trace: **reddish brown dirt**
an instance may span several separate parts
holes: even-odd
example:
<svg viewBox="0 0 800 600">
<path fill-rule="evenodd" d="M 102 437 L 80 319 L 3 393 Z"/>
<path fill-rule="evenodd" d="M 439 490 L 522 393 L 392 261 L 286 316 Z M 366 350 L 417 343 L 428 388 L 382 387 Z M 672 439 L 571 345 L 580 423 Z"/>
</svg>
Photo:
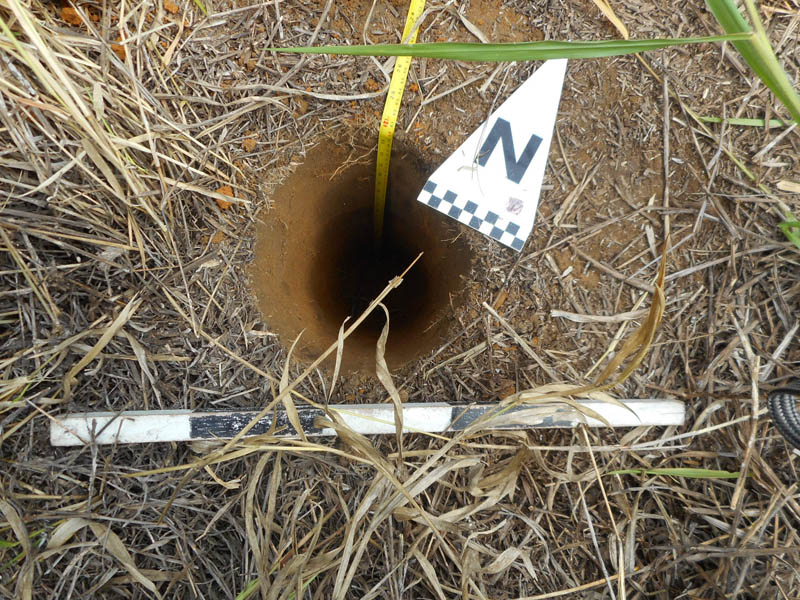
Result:
<svg viewBox="0 0 800 600">
<path fill-rule="evenodd" d="M 374 249 L 372 215 L 374 181 L 373 164 L 347 162 L 347 152 L 335 142 L 327 141 L 316 147 L 273 196 L 274 209 L 262 212 L 263 221 L 257 233 L 256 256 L 251 272 L 252 285 L 265 320 L 288 347 L 301 331 L 299 358 L 312 361 L 334 342 L 344 318 L 356 318 L 394 277 L 402 273 L 420 252 L 423 256 L 407 275 L 400 287 L 392 291 L 385 301 L 390 315 L 390 332 L 386 358 L 390 368 L 400 367 L 439 346 L 448 330 L 454 309 L 464 303 L 464 281 L 469 275 L 472 257 L 468 246 L 446 218 L 416 202 L 416 196 L 428 176 L 428 169 L 411 155 L 398 152 L 392 157 L 385 233 L 381 250 Z M 342 364 L 347 371 L 374 372 L 376 344 L 386 318 L 379 307 L 346 342 Z"/>
</svg>

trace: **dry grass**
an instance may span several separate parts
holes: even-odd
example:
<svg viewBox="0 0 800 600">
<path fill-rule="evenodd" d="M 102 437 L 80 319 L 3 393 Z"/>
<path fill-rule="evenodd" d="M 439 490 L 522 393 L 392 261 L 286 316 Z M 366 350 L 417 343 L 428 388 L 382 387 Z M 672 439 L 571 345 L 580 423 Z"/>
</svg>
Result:
<svg viewBox="0 0 800 600">
<path fill-rule="evenodd" d="M 80 4 L 73 15 L 43 1 L 0 1 L 0 370 L 0 596 L 12 598 L 170 597 L 357 598 L 796 598 L 800 593 L 798 460 L 764 417 L 762 393 L 798 374 L 798 253 L 779 235 L 774 208 L 780 200 L 798 213 L 798 131 L 695 124 L 686 112 L 725 117 L 787 117 L 729 48 L 707 47 L 658 53 L 644 57 L 661 82 L 633 57 L 570 64 L 537 228 L 519 257 L 466 231 L 477 255 L 470 305 L 456 315 L 462 324 L 438 353 L 395 376 L 395 401 L 504 397 L 541 384 L 592 382 L 650 307 L 664 238 L 670 233 L 663 323 L 639 368 L 613 392 L 621 397 L 679 397 L 688 403 L 690 420 L 684 430 L 547 431 L 441 436 L 365 439 L 341 428 L 339 439 L 319 442 L 248 438 L 219 449 L 178 445 L 56 450 L 47 444 L 47 417 L 77 409 L 263 407 L 294 394 L 293 401 L 390 401 L 378 382 L 342 375 L 335 391 L 328 373 L 291 366 L 250 299 L 243 268 L 252 258 L 252 224 L 284 170 L 324 134 L 347 140 L 372 135 L 386 78 L 374 60 L 267 56 L 266 45 L 395 41 L 404 16 L 393 4 L 327 3 L 207 4 L 208 18 L 192 3 Z M 398 135 L 433 165 L 532 69 L 532 65 L 469 65 L 415 61 Z M 475 1 L 431 4 L 420 39 L 475 39 L 475 27 L 490 40 L 611 37 L 617 33 L 594 4 L 568 1 L 542 9 L 532 2 Z M 684 2 L 659 3 L 609 3 L 632 36 L 703 35 L 715 31 L 710 15 Z M 798 4 L 790 0 L 762 6 L 771 38 L 793 81 L 798 81 Z M 742 473 L 735 479 L 689 478 L 642 470 L 688 466 Z"/>
</svg>

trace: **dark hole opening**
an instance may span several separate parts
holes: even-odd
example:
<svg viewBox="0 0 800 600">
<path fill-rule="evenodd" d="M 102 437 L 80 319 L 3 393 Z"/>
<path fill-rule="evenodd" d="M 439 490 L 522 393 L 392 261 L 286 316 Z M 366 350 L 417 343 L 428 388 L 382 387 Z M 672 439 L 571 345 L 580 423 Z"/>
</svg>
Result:
<svg viewBox="0 0 800 600">
<path fill-rule="evenodd" d="M 274 195 L 274 208 L 262 216 L 263 223 L 258 232 L 252 282 L 266 321 L 288 346 L 301 330 L 305 331 L 298 346 L 300 357 L 311 361 L 336 340 L 339 328 L 346 317 L 356 318 L 385 287 L 393 277 L 401 274 L 421 252 L 424 256 L 408 273 L 401 284 L 383 301 L 390 313 L 390 332 L 387 345 L 387 361 L 391 369 L 399 367 L 440 346 L 453 318 L 453 310 L 464 302 L 466 281 L 471 267 L 471 252 L 465 240 L 459 236 L 457 224 L 415 200 L 430 170 L 410 153 L 396 152 L 392 156 L 383 244 L 376 250 L 373 238 L 373 206 L 374 164 L 346 164 L 346 157 L 337 145 L 322 145 L 314 149 Z M 378 307 L 346 342 L 343 360 L 344 369 L 374 372 L 376 343 L 385 323 L 385 313 Z"/>
<path fill-rule="evenodd" d="M 375 248 L 372 219 L 372 211 L 367 207 L 341 216 L 333 222 L 323 236 L 329 238 L 322 243 L 334 250 L 320 262 L 320 273 L 330 273 L 315 279 L 318 288 L 314 292 L 329 313 L 340 321 L 346 317 L 356 318 L 361 314 L 394 277 L 404 272 L 422 250 L 423 245 L 415 237 L 413 226 L 402 214 L 394 214 L 387 220 L 382 242 L 379 248 Z M 402 284 L 388 295 L 384 302 L 389 312 L 392 332 L 414 327 L 415 321 L 423 321 L 426 311 L 431 310 L 431 274 L 424 256 L 407 274 Z M 365 320 L 357 337 L 371 338 L 379 336 L 385 323 L 385 313 L 378 308 Z"/>
</svg>

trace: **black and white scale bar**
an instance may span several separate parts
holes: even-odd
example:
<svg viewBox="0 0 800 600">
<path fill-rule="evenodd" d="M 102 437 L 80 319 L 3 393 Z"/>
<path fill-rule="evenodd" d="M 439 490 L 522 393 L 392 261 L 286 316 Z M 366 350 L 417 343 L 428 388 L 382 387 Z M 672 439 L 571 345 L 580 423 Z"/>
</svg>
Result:
<svg viewBox="0 0 800 600">
<path fill-rule="evenodd" d="M 257 415 L 259 411 L 220 411 L 198 412 L 186 410 L 97 412 L 71 414 L 51 421 L 51 444 L 55 446 L 76 446 L 88 444 L 141 443 L 226 439 L 232 438 Z M 403 406 L 404 431 L 408 433 L 418 432 L 441 433 L 466 429 L 482 417 L 487 417 L 480 425 L 481 429 L 570 428 L 582 423 L 595 427 L 605 427 L 601 421 L 587 417 L 564 403 L 519 406 L 497 415 L 499 406 L 493 403 L 477 404 L 409 403 Z M 632 399 L 621 401 L 626 408 L 596 400 L 578 400 L 580 404 L 602 416 L 614 427 L 683 425 L 685 418 L 685 407 L 681 401 L 656 399 Z M 335 411 L 350 428 L 362 434 L 395 434 L 393 404 L 367 404 L 363 405 L 330 405 L 328 410 Z M 286 413 L 281 409 L 274 414 L 264 417 L 248 432 L 248 436 L 268 434 L 276 417 L 274 436 L 297 437 L 297 433 L 288 420 Z M 322 410 L 309 406 L 297 405 L 301 426 L 307 436 L 336 436 L 334 429 L 318 427 L 318 418 L 326 416 Z"/>
</svg>

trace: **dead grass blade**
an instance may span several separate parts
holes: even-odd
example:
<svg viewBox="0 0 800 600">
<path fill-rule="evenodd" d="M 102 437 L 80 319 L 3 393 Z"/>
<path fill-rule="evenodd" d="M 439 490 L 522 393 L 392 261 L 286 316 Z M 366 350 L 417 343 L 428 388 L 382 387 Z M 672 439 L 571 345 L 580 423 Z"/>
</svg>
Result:
<svg viewBox="0 0 800 600">
<path fill-rule="evenodd" d="M 430 562 L 416 546 L 412 552 L 414 556 L 420 565 L 426 578 L 427 578 L 439 600 L 446 600 L 447 597 L 444 592 L 437 576 L 436 570 Z"/>
<path fill-rule="evenodd" d="M 350 317 L 346 317 L 338 331 L 337 338 L 337 345 L 334 369 L 329 390 L 326 399 L 329 402 L 335 389 L 341 365 L 344 348 L 344 336 L 345 326 Z"/>
<path fill-rule="evenodd" d="M 389 312 L 384 304 L 379 304 L 386 316 L 386 321 L 378 340 L 376 348 L 376 373 L 379 380 L 389 394 L 394 407 L 394 416 L 396 428 L 396 436 L 398 447 L 399 460 L 402 464 L 403 458 L 403 419 L 402 400 L 389 371 L 385 358 L 386 345 L 388 337 L 390 325 L 390 319 Z"/>
<path fill-rule="evenodd" d="M 47 312 L 55 327 L 59 327 L 59 310 L 55 305 L 47 289 L 38 278 L 36 278 L 6 232 L 6 227 L 0 223 L 0 235 L 7 250 L 11 255 L 14 261 L 22 272 L 26 280 L 34 292 L 37 298 Z"/>
<path fill-rule="evenodd" d="M 618 323 L 638 319 L 646 315 L 647 311 L 643 310 L 639 310 L 624 312 L 609 316 L 601 315 L 578 314 L 566 311 L 558 310 L 552 310 L 550 316 L 554 318 L 564 318 L 577 323 Z"/>
<path fill-rule="evenodd" d="M 360 542 L 356 547 L 355 539 L 360 528 L 361 522 L 378 499 L 388 488 L 388 481 L 382 477 L 376 480 L 369 488 L 354 513 L 348 521 L 345 540 L 341 553 L 341 560 L 333 587 L 332 598 L 336 600 L 344 599 L 350 582 L 355 575 L 355 570 L 366 548 L 370 536 L 362 534 Z"/>
<path fill-rule="evenodd" d="M 86 355 L 73 366 L 64 378 L 64 389 L 65 397 L 69 397 L 71 393 L 71 389 L 77 382 L 76 375 L 100 354 L 110 341 L 125 324 L 129 321 L 141 304 L 142 300 L 136 294 L 126 305 L 112 322 L 106 329 L 98 341 L 89 351 Z"/>
<path fill-rule="evenodd" d="M 592 390 L 605 390 L 624 382 L 643 360 L 651 345 L 663 316 L 665 305 L 664 283 L 667 260 L 667 251 L 669 245 L 669 237 L 664 244 L 658 277 L 654 285 L 654 293 L 650 309 L 646 319 L 624 344 L 620 350 L 598 376 Z M 630 357 L 630 361 L 616 378 L 609 382 L 608 381 L 624 361 Z"/>
<path fill-rule="evenodd" d="M 513 495 L 522 466 L 529 456 L 527 449 L 521 449 L 509 460 L 496 463 L 494 472 L 478 479 L 482 474 L 482 470 L 473 475 L 473 481 L 470 485 L 469 491 L 473 496 L 490 498 L 494 504 L 507 497 L 513 500 Z"/>
<path fill-rule="evenodd" d="M 300 420 L 299 415 L 290 394 L 283 394 L 289 386 L 289 380 L 291 357 L 294 350 L 302 335 L 302 330 L 292 343 L 287 355 L 279 386 L 279 392 L 283 397 L 282 401 L 287 414 L 288 419 L 297 432 L 301 440 L 305 442 L 307 439 Z"/>
<path fill-rule="evenodd" d="M 664 285 L 667 251 L 669 240 L 667 240 L 663 248 L 659 272 L 654 287 L 652 303 L 645 320 L 625 342 L 622 347 L 598 376 L 593 385 L 579 386 L 557 384 L 544 386 L 521 391 L 504 398 L 502 403 L 504 407 L 514 406 L 521 402 L 526 403 L 565 402 L 580 413 L 590 416 L 608 424 L 606 420 L 595 412 L 570 400 L 567 396 L 582 396 L 598 398 L 624 408 L 622 403 L 607 394 L 601 393 L 624 382 L 643 360 L 649 350 L 663 316 L 665 305 Z M 500 409 L 496 415 L 488 415 L 480 419 L 470 428 L 470 432 L 474 432 L 485 426 L 489 419 L 502 417 L 504 409 Z M 631 359 L 617 376 L 613 375 L 627 359 Z M 493 316 L 500 317 L 492 308 Z M 491 309 L 485 302 L 484 308 Z"/>
<path fill-rule="evenodd" d="M 149 381 L 156 397 L 159 398 L 160 394 L 154 377 L 148 365 L 148 357 L 145 348 L 130 333 L 123 329 L 121 332 L 122 336 L 127 340 L 131 347 L 138 363 L 142 371 Z"/>
<path fill-rule="evenodd" d="M 160 599 L 162 596 L 158 591 L 154 583 L 138 570 L 132 557 L 123 543 L 119 536 L 108 527 L 98 522 L 91 521 L 87 524 L 107 551 L 118 560 L 131 576 L 135 580 L 156 597 Z"/>
<path fill-rule="evenodd" d="M 614 561 L 618 569 L 618 585 L 617 590 L 620 600 L 625 600 L 627 593 L 625 585 L 625 572 L 624 549 L 614 513 L 609 502 L 608 496 L 594 454 L 591 450 L 591 446 L 586 427 L 582 427 L 581 432 L 588 448 L 591 461 L 595 476 L 595 480 L 600 490 L 609 519 L 616 544 L 616 561 Z M 588 520 L 590 518 L 584 494 L 582 492 L 582 497 Z M 612 597 L 614 596 L 610 581 L 608 581 L 609 587 Z M 609 553 L 614 552 L 610 548 Z M 606 575 L 604 567 L 604 575 Z"/>
<path fill-rule="evenodd" d="M 503 572 L 524 555 L 524 553 L 519 548 L 513 547 L 507 548 L 490 563 L 481 569 L 483 573 L 491 575 L 497 574 Z"/>
<path fill-rule="evenodd" d="M 257 488 L 263 472 L 267 465 L 271 457 L 271 453 L 265 453 L 259 459 L 250 475 L 251 478 L 246 492 L 244 516 L 245 522 L 245 529 L 247 538 L 259 576 L 258 580 L 262 590 L 269 589 L 269 582 L 265 567 L 265 559 L 262 553 L 262 544 L 256 532 L 256 528 L 260 521 L 254 507 L 254 499 Z"/>
<path fill-rule="evenodd" d="M 85 519 L 77 517 L 72 517 L 64 520 L 55 527 L 51 534 L 46 547 L 49 550 L 57 549 L 67 543 L 75 533 L 88 526 L 89 521 Z"/>
<path fill-rule="evenodd" d="M 263 521 L 262 528 L 265 533 L 261 537 L 265 540 L 270 539 L 271 533 L 274 529 L 277 529 L 276 516 L 276 508 L 281 478 L 283 471 L 283 453 L 279 450 L 276 454 L 271 475 L 270 490 L 267 502 L 267 509 Z M 259 578 L 262 594 L 262 598 L 268 597 L 271 586 L 271 582 L 269 578 L 276 569 L 280 568 L 280 562 L 283 558 L 283 554 L 278 552 L 278 560 L 268 572 L 266 572 L 266 552 L 270 549 L 270 545 L 267 541 L 262 549 L 261 556 L 264 563 L 258 567 Z"/>
<path fill-rule="evenodd" d="M 576 386 L 569 384 L 548 384 L 516 393 L 504 398 L 501 403 L 504 408 L 521 403 L 533 405 L 546 405 L 554 403 L 564 403 L 579 413 L 596 419 L 602 422 L 607 423 L 604 417 L 590 408 L 580 404 L 568 396 L 580 395 L 582 397 L 599 400 L 621 406 L 625 406 L 611 395 L 597 390 L 592 390 L 576 392 Z M 501 408 L 496 414 L 491 416 L 492 420 L 507 418 L 511 423 L 514 419 L 513 415 L 506 415 Z M 549 409 L 550 415 L 556 414 L 557 410 Z M 543 416 L 548 415 L 544 411 Z"/>
<path fill-rule="evenodd" d="M 509 333 L 520 346 L 551 378 L 556 379 L 555 373 L 538 355 L 531 347 L 505 319 L 490 305 L 484 301 L 482 307 L 493 316 Z"/>
<path fill-rule="evenodd" d="M 392 515 L 395 510 L 406 503 L 410 504 L 412 508 L 443 546 L 448 547 L 447 543 L 436 525 L 435 520 L 420 505 L 415 498 L 429 485 L 433 483 L 449 469 L 442 470 L 410 483 L 417 476 L 426 474 L 419 468 L 414 475 L 405 482 L 399 481 L 387 460 L 376 450 L 365 436 L 353 431 L 338 421 L 334 414 L 331 422 L 322 418 L 320 425 L 334 429 L 339 437 L 359 455 L 367 459 L 376 469 L 380 476 L 375 481 L 354 515 L 350 519 L 348 536 L 334 587 L 333 598 L 344 598 L 355 574 L 355 570 L 370 540 L 379 526 Z M 361 526 L 360 522 L 378 498 L 382 499 L 380 505 L 371 511 L 374 516 L 361 533 L 361 540 L 357 546 L 354 545 L 355 530 Z"/>
<path fill-rule="evenodd" d="M 121 185 L 105 159 L 101 155 L 93 143 L 87 139 L 83 139 L 83 147 L 87 154 L 98 168 L 105 178 L 107 182 L 111 187 L 118 198 L 121 200 L 125 200 L 125 194 Z"/>
<path fill-rule="evenodd" d="M 24 558 L 24 563 L 17 575 L 16 588 L 16 596 L 25 600 L 32 600 L 33 579 L 35 560 L 33 554 L 33 549 L 27 529 L 15 508 L 5 500 L 0 499 L 0 511 L 21 545 Z"/>
<path fill-rule="evenodd" d="M 64 545 L 78 532 L 87 527 L 92 530 L 99 543 L 128 571 L 133 581 L 140 584 L 157 598 L 162 597 L 152 580 L 139 570 L 136 566 L 133 558 L 118 535 L 105 525 L 88 519 L 74 517 L 66 520 L 59 524 L 53 532 L 52 536 L 47 545 L 49 551 L 57 550 Z"/>
<path fill-rule="evenodd" d="M 594 3 L 602 13 L 614 26 L 625 40 L 629 39 L 629 31 L 622 21 L 620 20 L 607 0 L 593 0 Z"/>
</svg>

